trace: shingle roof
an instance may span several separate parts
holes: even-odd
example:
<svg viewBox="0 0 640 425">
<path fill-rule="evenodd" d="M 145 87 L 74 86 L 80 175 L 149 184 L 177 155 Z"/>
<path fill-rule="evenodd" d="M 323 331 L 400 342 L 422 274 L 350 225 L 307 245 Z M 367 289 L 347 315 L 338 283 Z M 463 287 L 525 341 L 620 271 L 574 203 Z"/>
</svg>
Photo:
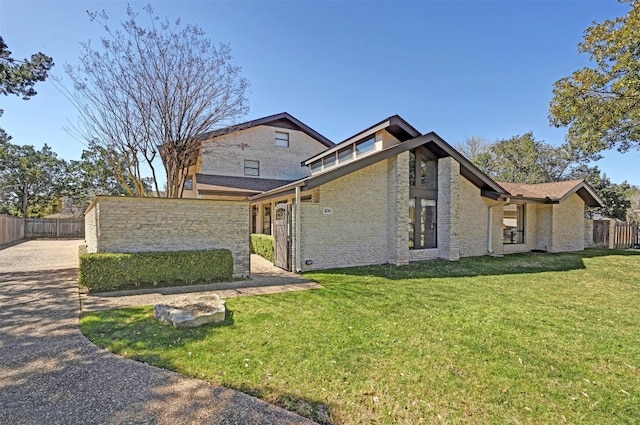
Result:
<svg viewBox="0 0 640 425">
<path fill-rule="evenodd" d="M 252 195 L 268 191 L 292 182 L 289 180 L 266 179 L 253 177 L 240 177 L 204 174 L 196 174 L 197 187 L 199 192 L 222 192 L 245 193 L 248 195 Z"/>
<path fill-rule="evenodd" d="M 500 186 L 509 192 L 512 197 L 535 200 L 539 200 L 555 202 L 561 202 L 569 196 L 576 193 L 583 198 L 588 206 L 602 206 L 602 202 L 593 189 L 583 180 L 570 180 L 550 183 L 531 184 L 515 183 L 496 181 Z"/>
</svg>

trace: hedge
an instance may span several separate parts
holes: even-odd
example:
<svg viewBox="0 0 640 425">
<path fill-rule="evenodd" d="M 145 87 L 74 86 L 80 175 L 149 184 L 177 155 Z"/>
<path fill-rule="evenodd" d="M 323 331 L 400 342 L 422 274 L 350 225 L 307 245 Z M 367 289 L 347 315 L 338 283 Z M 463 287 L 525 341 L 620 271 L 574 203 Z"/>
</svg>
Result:
<svg viewBox="0 0 640 425">
<path fill-rule="evenodd" d="M 274 262 L 275 239 L 272 235 L 258 234 L 250 234 L 251 242 L 251 252 L 259 255 L 272 262 Z"/>
<path fill-rule="evenodd" d="M 226 281 L 231 280 L 233 276 L 233 257 L 231 251 L 224 249 L 216 250 L 163 252 L 123 253 L 93 253 L 80 255 L 79 278 L 79 284 L 91 291 L 100 291 L 158 286 L 175 286 Z"/>
</svg>

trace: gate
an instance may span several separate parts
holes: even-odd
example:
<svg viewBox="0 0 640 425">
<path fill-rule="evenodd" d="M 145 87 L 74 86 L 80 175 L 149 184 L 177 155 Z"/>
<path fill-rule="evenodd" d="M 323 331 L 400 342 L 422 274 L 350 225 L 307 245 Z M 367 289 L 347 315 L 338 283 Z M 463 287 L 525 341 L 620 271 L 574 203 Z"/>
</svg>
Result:
<svg viewBox="0 0 640 425">
<path fill-rule="evenodd" d="M 607 248 L 609 245 L 609 232 L 610 220 L 593 220 L 593 243 L 595 247 L 602 247 Z"/>
<path fill-rule="evenodd" d="M 274 265 L 288 271 L 291 271 L 291 205 L 282 203 L 275 206 L 275 218 L 274 222 L 275 226 L 275 256 Z"/>
</svg>

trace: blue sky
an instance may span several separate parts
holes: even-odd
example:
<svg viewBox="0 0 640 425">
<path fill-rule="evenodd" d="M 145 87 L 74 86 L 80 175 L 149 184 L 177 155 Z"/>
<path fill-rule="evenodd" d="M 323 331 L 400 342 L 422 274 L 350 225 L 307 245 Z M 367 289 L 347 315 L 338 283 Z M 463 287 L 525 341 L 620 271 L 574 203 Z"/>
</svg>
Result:
<svg viewBox="0 0 640 425">
<path fill-rule="evenodd" d="M 590 63 L 587 56 L 578 54 L 577 46 L 589 24 L 625 14 L 629 6 L 612 0 L 586 1 L 415 1 L 411 2 L 271 1 L 167 1 L 152 1 L 157 15 L 199 25 L 214 42 L 230 43 L 235 60 L 251 84 L 248 94 L 251 110 L 240 122 L 286 111 L 337 143 L 392 114 L 399 114 L 423 133 L 434 131 L 453 145 L 473 135 L 493 141 L 532 131 L 536 138 L 556 145 L 563 142 L 567 129 L 550 128 L 547 117 L 553 82 Z M 16 59 L 41 51 L 55 58 L 54 75 L 70 88 L 62 65 L 77 63 L 81 41 L 99 41 L 102 28 L 88 20 L 86 11 L 106 10 L 114 24 L 124 17 L 127 1 L 58 1 L 0 0 L 0 32 Z M 0 124 L 13 138 L 12 143 L 39 146 L 46 142 L 64 159 L 78 159 L 84 146 L 64 129 L 77 119 L 76 110 L 49 80 L 35 87 L 39 94 L 28 101 L 6 97 L 0 98 L 0 108 L 6 110 Z M 597 164 L 613 182 L 627 181 L 640 187 L 640 151 L 634 150 L 622 155 L 610 151 Z M 148 2 L 130 1 L 138 11 Z"/>
</svg>

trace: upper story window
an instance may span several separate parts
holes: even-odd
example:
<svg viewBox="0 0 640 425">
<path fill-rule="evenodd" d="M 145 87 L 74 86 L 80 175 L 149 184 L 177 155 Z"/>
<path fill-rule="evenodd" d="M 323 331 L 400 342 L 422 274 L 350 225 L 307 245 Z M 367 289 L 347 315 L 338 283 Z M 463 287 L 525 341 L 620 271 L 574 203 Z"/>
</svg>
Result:
<svg viewBox="0 0 640 425">
<path fill-rule="evenodd" d="M 524 233 L 525 205 L 521 204 L 508 204 L 503 207 L 503 244 L 521 244 L 525 242 Z"/>
<path fill-rule="evenodd" d="M 370 152 L 374 150 L 375 148 L 375 136 L 370 137 L 372 138 L 367 139 L 356 144 L 356 156 L 360 156 Z"/>
<path fill-rule="evenodd" d="M 259 161 L 255 160 L 244 160 L 244 175 L 249 176 L 259 176 Z"/>
<path fill-rule="evenodd" d="M 276 146 L 285 147 L 289 147 L 289 133 L 275 131 L 275 144 Z"/>
<path fill-rule="evenodd" d="M 335 152 L 328 154 L 322 158 L 315 161 L 310 164 L 311 174 L 321 171 L 329 169 L 337 165 L 351 161 L 355 158 L 374 151 L 375 149 L 375 135 L 369 138 L 356 143 L 350 144 Z"/>
</svg>

